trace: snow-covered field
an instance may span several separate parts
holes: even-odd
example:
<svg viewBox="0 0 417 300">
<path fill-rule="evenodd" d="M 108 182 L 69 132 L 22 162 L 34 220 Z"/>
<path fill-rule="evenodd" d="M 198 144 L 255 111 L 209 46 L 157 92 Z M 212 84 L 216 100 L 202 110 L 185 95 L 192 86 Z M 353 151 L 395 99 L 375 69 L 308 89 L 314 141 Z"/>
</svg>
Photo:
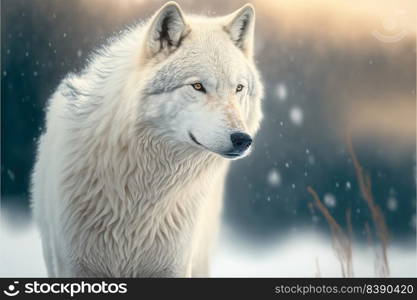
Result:
<svg viewBox="0 0 417 300">
<path fill-rule="evenodd" d="M 224 226 L 213 261 L 212 270 L 212 276 L 217 277 L 316 277 L 319 264 L 320 275 L 324 277 L 339 277 L 341 273 L 339 264 L 331 248 L 331 243 L 325 237 L 312 233 L 306 233 L 286 238 L 271 244 L 265 249 L 248 248 L 234 237 L 230 230 Z M 14 231 L 8 224 L 0 222 L 0 277 L 46 277 L 46 272 L 43 261 L 40 239 L 36 229 L 32 224 L 23 230 Z M 417 277 L 417 262 L 415 248 L 402 248 L 393 245 L 389 250 L 389 257 L 392 277 Z M 366 248 L 354 248 L 354 266 L 355 276 L 374 277 L 374 257 L 372 251 Z"/>
<path fill-rule="evenodd" d="M 262 251 L 257 250 L 247 251 L 241 248 L 239 241 L 235 241 L 231 233 L 227 234 L 227 227 L 221 236 L 212 267 L 213 276 L 220 277 L 314 277 L 318 275 L 322 277 L 341 277 L 341 269 L 338 261 L 331 246 L 331 241 L 322 235 L 312 232 L 306 232 L 284 238 L 269 245 L 267 249 Z M 393 245 L 389 248 L 388 252 L 392 277 L 417 277 L 417 254 L 414 247 L 402 247 Z M 374 252 L 364 245 L 360 247 L 354 247 L 353 254 L 354 277 L 375 277 L 374 266 Z"/>
</svg>

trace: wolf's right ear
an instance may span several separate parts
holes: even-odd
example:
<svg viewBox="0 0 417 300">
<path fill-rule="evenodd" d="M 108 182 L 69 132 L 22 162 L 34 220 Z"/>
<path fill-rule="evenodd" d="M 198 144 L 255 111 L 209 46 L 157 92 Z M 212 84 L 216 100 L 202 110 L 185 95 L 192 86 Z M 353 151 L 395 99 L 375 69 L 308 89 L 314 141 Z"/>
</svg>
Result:
<svg viewBox="0 0 417 300">
<path fill-rule="evenodd" d="M 161 52 L 168 54 L 175 50 L 180 44 L 182 40 L 188 32 L 189 28 L 185 21 L 185 19 L 181 9 L 176 2 L 168 2 L 152 17 L 151 24 L 148 30 L 147 37 L 145 44 L 147 57 L 150 58 Z"/>
<path fill-rule="evenodd" d="M 227 33 L 229 34 L 231 39 L 236 46 L 243 51 L 246 56 L 251 57 L 253 54 L 254 32 L 255 12 L 254 7 L 250 4 L 246 4 L 235 12 L 230 15 L 226 16 L 227 22 L 224 28 Z"/>
</svg>

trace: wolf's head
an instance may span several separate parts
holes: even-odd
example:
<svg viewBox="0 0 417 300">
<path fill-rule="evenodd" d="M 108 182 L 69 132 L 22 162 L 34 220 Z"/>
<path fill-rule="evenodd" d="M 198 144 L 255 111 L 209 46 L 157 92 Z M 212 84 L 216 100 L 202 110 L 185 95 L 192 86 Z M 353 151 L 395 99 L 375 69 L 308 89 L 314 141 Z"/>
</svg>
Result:
<svg viewBox="0 0 417 300">
<path fill-rule="evenodd" d="M 143 117 L 166 136 L 177 142 L 200 151 L 209 151 L 230 159 L 242 157 L 250 152 L 253 137 L 257 131 L 262 117 L 261 110 L 262 87 L 253 59 L 253 47 L 255 14 L 253 6 L 248 4 L 228 16 L 213 18 L 186 16 L 175 2 L 169 2 L 154 15 L 146 26 L 140 63 L 146 75 L 143 109 Z"/>
</svg>

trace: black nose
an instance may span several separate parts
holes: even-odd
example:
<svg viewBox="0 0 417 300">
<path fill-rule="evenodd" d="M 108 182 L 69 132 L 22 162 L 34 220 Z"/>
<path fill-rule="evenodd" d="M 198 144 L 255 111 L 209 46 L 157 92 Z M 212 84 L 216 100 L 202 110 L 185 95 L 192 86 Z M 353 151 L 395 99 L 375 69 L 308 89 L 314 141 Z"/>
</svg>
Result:
<svg viewBox="0 0 417 300">
<path fill-rule="evenodd" d="M 252 139 L 248 134 L 244 133 L 239 132 L 231 134 L 231 140 L 233 145 L 234 151 L 242 152 L 249 148 L 252 142 Z"/>
</svg>

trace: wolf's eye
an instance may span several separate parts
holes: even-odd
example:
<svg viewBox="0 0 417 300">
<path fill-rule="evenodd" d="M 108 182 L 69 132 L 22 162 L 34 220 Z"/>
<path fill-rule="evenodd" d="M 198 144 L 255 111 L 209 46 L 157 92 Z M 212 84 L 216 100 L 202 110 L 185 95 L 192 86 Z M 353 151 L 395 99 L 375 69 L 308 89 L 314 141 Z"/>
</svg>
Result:
<svg viewBox="0 0 417 300">
<path fill-rule="evenodd" d="M 196 83 L 192 84 L 192 87 L 196 90 L 202 92 L 204 92 L 205 94 L 206 91 L 202 84 L 200 83 Z"/>
<path fill-rule="evenodd" d="M 238 84 L 236 88 L 236 93 L 241 92 L 243 90 L 244 86 L 242 84 Z"/>
</svg>

